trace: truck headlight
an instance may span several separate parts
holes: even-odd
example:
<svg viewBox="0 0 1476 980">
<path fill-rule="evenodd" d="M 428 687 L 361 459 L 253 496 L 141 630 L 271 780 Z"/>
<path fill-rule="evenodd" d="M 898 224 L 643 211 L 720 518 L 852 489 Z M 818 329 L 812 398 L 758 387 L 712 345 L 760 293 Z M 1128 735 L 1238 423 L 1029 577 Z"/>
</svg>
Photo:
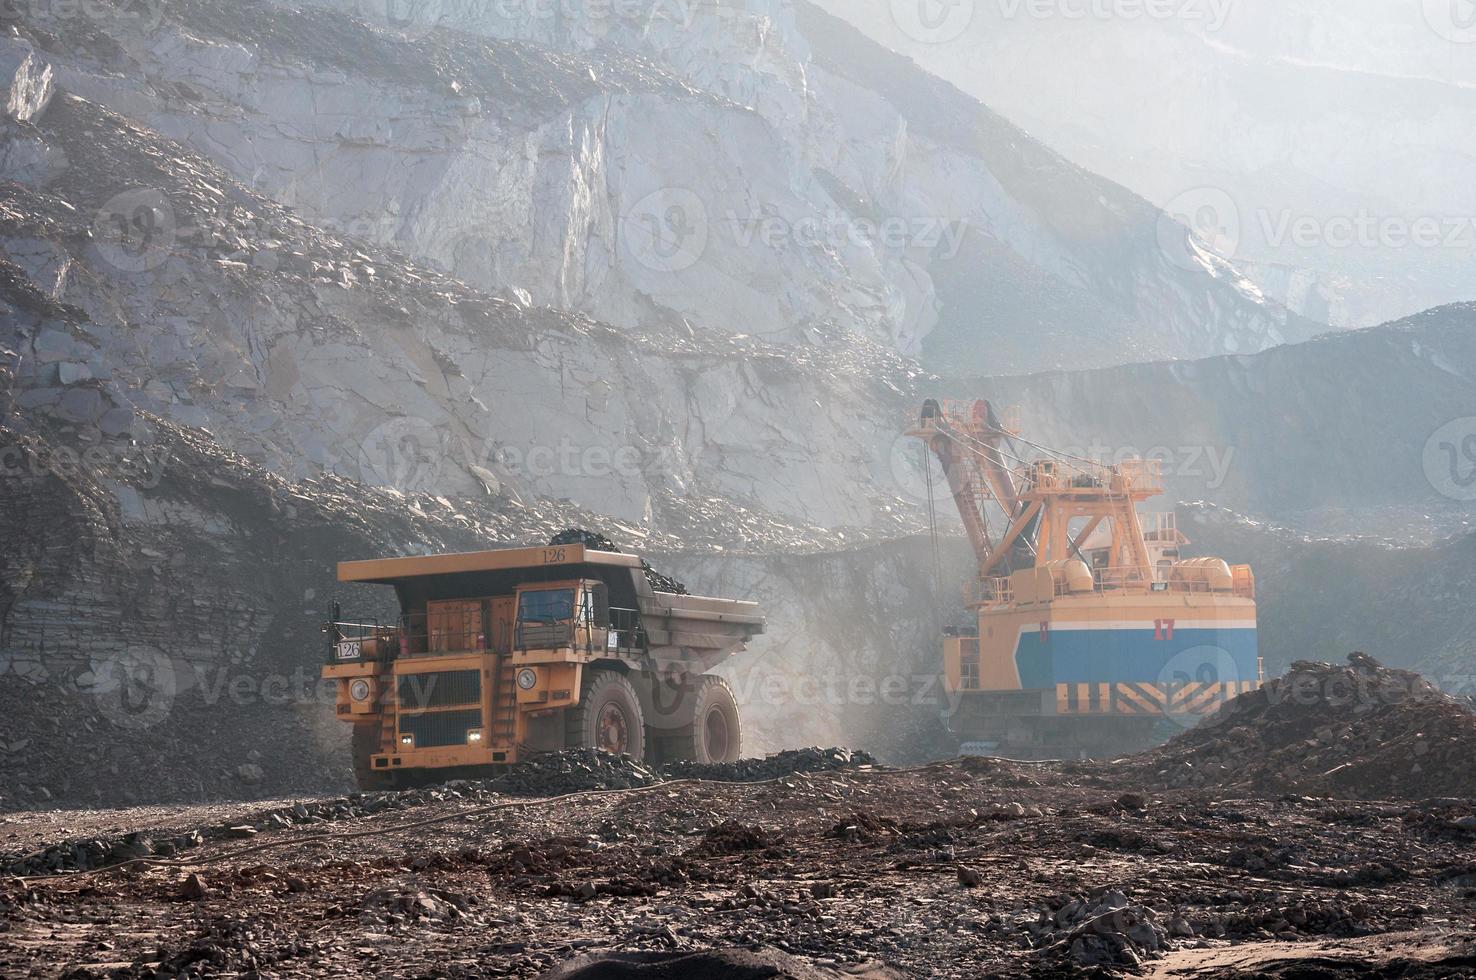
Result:
<svg viewBox="0 0 1476 980">
<path fill-rule="evenodd" d="M 414 738 L 412 734 L 402 734 L 399 740 L 401 745 L 405 747 L 412 747 L 414 743 Z"/>
<path fill-rule="evenodd" d="M 529 668 L 524 668 L 519 670 L 516 676 L 516 682 L 519 688 L 523 690 L 532 690 L 538 684 L 538 676 L 536 670 Z"/>
<path fill-rule="evenodd" d="M 482 730 L 469 730 L 467 734 L 467 740 L 468 744 L 478 744 L 482 741 L 483 735 Z"/>
<path fill-rule="evenodd" d="M 352 699 L 357 702 L 362 702 L 368 699 L 371 693 L 369 681 L 361 678 L 352 681 L 349 688 L 349 692 Z"/>
</svg>

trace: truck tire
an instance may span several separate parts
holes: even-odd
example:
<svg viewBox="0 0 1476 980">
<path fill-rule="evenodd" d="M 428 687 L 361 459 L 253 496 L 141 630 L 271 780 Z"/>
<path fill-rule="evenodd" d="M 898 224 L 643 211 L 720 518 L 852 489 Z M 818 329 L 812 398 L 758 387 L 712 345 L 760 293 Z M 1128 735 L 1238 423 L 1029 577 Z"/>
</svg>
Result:
<svg viewBox="0 0 1476 980">
<path fill-rule="evenodd" d="M 565 746 L 595 748 L 616 754 L 623 754 L 638 762 L 645 758 L 645 727 L 640 701 L 635 688 L 625 675 L 613 670 L 586 670 L 579 704 L 566 710 Z"/>
<path fill-rule="evenodd" d="M 678 733 L 667 733 L 662 742 L 664 761 L 690 761 L 704 764 L 736 762 L 741 756 L 742 726 L 737 701 L 729 685 L 722 678 L 711 675 L 696 677 L 692 692 L 692 719 L 686 729 Z"/>
<path fill-rule="evenodd" d="M 379 751 L 380 725 L 376 723 L 357 723 L 352 726 L 352 757 L 355 780 L 359 789 L 368 792 L 387 791 L 397 789 L 397 774 L 381 770 L 375 770 L 372 766 L 372 755 Z"/>
</svg>

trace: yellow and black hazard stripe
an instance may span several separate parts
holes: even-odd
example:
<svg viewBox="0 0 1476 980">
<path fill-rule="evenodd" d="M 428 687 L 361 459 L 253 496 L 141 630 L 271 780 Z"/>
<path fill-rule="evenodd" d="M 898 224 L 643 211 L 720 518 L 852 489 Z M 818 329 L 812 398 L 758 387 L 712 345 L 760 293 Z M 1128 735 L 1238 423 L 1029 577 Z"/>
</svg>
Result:
<svg viewBox="0 0 1476 980">
<path fill-rule="evenodd" d="M 1222 702 L 1261 687 L 1259 681 L 1236 681 L 1232 682 L 1202 682 L 1166 685 L 1132 682 L 1105 682 L 1058 684 L 1056 688 L 1056 707 L 1059 714 L 1118 714 L 1135 715 L 1164 714 L 1179 715 L 1212 713 Z"/>
<path fill-rule="evenodd" d="M 1167 691 L 1158 685 L 1137 683 L 1119 683 L 1114 685 L 1114 712 L 1124 714 L 1162 714 L 1166 711 L 1168 699 Z"/>
</svg>

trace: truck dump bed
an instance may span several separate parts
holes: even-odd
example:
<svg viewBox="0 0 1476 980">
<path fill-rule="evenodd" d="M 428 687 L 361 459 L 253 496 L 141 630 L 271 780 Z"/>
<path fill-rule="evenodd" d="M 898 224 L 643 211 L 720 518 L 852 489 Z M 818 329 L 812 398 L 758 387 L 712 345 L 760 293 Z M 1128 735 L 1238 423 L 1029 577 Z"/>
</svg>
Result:
<svg viewBox="0 0 1476 980">
<path fill-rule="evenodd" d="M 756 602 L 648 591 L 638 599 L 642 622 L 648 637 L 652 656 L 659 661 L 674 660 L 699 662 L 705 670 L 741 649 L 751 638 L 764 632 L 765 622 Z"/>
</svg>

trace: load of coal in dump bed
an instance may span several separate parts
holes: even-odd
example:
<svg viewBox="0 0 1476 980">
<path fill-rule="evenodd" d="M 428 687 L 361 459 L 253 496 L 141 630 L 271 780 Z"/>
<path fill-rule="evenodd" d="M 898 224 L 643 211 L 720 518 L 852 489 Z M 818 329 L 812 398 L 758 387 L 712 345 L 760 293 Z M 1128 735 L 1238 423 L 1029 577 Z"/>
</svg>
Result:
<svg viewBox="0 0 1476 980">
<path fill-rule="evenodd" d="M 1144 767 L 1149 778 L 1169 787 L 1205 787 L 1364 799 L 1462 797 L 1476 796 L 1476 718 L 1465 703 L 1444 693 L 1414 672 L 1385 667 L 1364 653 L 1354 653 L 1346 666 L 1307 661 L 1295 662 L 1286 675 L 1227 703 L 1213 716 L 1159 748 L 1128 761 L 1128 765 Z"/>
<path fill-rule="evenodd" d="M 560 532 L 550 539 L 549 546 L 554 546 L 578 544 L 594 550 L 615 553 L 625 553 L 608 538 L 598 533 L 582 529 L 572 528 Z M 674 579 L 658 573 L 642 558 L 641 563 L 643 571 L 653 591 L 681 595 L 689 595 L 688 590 L 685 585 Z"/>
</svg>

